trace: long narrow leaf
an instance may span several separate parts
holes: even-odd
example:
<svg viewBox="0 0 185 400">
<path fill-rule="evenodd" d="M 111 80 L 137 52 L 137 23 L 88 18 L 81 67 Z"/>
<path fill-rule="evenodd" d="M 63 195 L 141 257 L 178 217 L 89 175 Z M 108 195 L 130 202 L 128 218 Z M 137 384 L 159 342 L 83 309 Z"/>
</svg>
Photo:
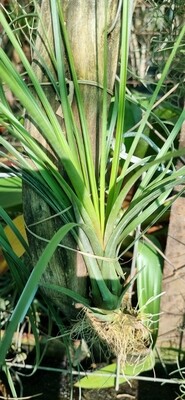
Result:
<svg viewBox="0 0 185 400">
<path fill-rule="evenodd" d="M 137 293 L 138 297 L 139 309 L 146 314 L 150 315 L 151 321 L 150 329 L 152 329 L 153 345 L 154 346 L 157 338 L 158 328 L 158 324 L 160 312 L 160 297 L 162 289 L 162 278 L 163 260 L 162 256 L 158 253 L 156 247 L 158 247 L 161 251 L 161 246 L 156 238 L 150 235 L 149 238 L 150 242 L 146 242 L 145 240 L 139 241 L 138 245 L 137 266 L 138 273 L 137 278 Z M 153 243 L 155 247 L 151 245 Z"/>
<path fill-rule="evenodd" d="M 130 148 L 128 156 L 125 162 L 120 175 L 120 182 L 116 190 L 117 195 L 120 189 L 128 167 L 137 145 L 140 139 L 140 134 L 143 133 L 146 124 L 151 113 L 152 109 L 162 85 L 166 77 L 173 60 L 183 38 L 185 33 L 185 26 L 183 26 L 173 46 L 170 56 L 169 56 L 162 72 L 162 73 L 161 77 L 151 98 L 150 103 L 142 119 L 140 126 L 132 144 L 131 148 Z M 150 176 L 151 177 L 153 172 L 153 168 L 151 171 Z M 179 130 L 179 125 L 178 128 Z"/>
<path fill-rule="evenodd" d="M 107 213 L 108 215 L 114 203 L 115 197 L 115 188 L 119 165 L 119 157 L 120 149 L 122 141 L 122 138 L 124 123 L 126 91 L 127 69 L 128 56 L 129 42 L 130 28 L 131 30 L 132 7 L 133 2 L 130 0 L 126 0 L 123 2 L 122 13 L 122 21 L 121 44 L 121 62 L 120 81 L 118 101 L 118 115 L 116 129 L 115 142 L 115 146 L 112 164 L 109 188 L 107 207 Z"/>
<path fill-rule="evenodd" d="M 11 343 L 12 337 L 16 329 L 18 324 L 22 321 L 26 314 L 37 291 L 40 279 L 42 275 L 47 267 L 48 263 L 61 240 L 63 239 L 68 232 L 76 226 L 73 222 L 62 227 L 55 234 L 49 243 L 44 250 L 42 255 L 39 260 L 37 264 L 34 268 L 27 282 L 18 302 L 11 317 L 7 328 L 6 333 L 0 343 L 0 364 L 1 366 L 4 362 L 5 357 Z"/>
<path fill-rule="evenodd" d="M 105 233 L 105 243 L 106 243 L 112 232 L 112 227 L 114 223 L 113 221 L 117 219 L 122 206 L 122 204 L 128 192 L 142 175 L 146 171 L 148 170 L 155 165 L 159 165 L 172 158 L 178 157 L 184 154 L 185 154 L 185 149 L 183 148 L 170 153 L 165 154 L 163 157 L 154 160 L 139 168 L 139 170 L 130 178 L 121 191 L 114 204 L 114 206 L 111 211 L 108 219 L 106 228 Z M 180 170 L 180 175 L 181 173 L 183 177 L 183 170 L 184 169 Z M 175 178 L 174 180 L 174 187 L 175 185 Z"/>
<path fill-rule="evenodd" d="M 96 211 L 96 216 L 99 221 L 99 212 L 98 191 L 96 181 L 95 172 L 95 168 L 93 160 L 93 154 L 91 146 L 90 137 L 88 129 L 88 125 L 86 120 L 82 98 L 80 91 L 77 77 L 70 45 L 65 25 L 61 4 L 62 3 L 58 0 L 57 1 L 59 16 L 61 24 L 62 32 L 64 40 L 69 61 L 70 68 L 73 81 L 74 84 L 76 100 L 79 113 L 79 117 L 80 121 L 84 146 L 86 161 L 86 165 L 89 177 L 90 186 L 92 194 L 93 201 L 94 207 Z"/>
</svg>

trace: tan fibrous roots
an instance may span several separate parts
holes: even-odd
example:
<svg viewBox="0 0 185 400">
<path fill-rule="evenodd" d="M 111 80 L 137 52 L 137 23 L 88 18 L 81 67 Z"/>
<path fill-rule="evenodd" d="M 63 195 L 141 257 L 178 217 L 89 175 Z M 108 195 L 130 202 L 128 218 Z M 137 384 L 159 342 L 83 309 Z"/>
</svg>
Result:
<svg viewBox="0 0 185 400">
<path fill-rule="evenodd" d="M 151 333 L 149 327 L 151 323 L 149 316 L 147 316 L 133 309 L 125 310 L 120 309 L 106 315 L 104 313 L 103 318 L 95 313 L 85 308 L 84 312 L 83 321 L 78 322 L 73 332 L 80 333 L 78 330 L 81 325 L 81 333 L 83 336 L 82 325 L 84 328 L 84 334 L 85 336 L 85 331 L 88 332 L 88 339 L 86 336 L 86 339 L 91 348 L 92 343 L 88 341 L 99 341 L 100 346 L 102 345 L 106 346 L 110 354 L 112 354 L 116 357 L 118 357 L 123 368 L 126 363 L 133 364 L 141 364 L 151 350 L 152 342 Z"/>
</svg>

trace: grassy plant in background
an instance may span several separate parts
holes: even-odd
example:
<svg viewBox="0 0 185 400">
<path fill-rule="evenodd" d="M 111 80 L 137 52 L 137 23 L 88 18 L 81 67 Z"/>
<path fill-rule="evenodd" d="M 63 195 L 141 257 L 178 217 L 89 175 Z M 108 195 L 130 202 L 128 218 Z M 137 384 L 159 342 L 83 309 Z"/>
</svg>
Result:
<svg viewBox="0 0 185 400">
<path fill-rule="evenodd" d="M 48 7 L 53 35 L 53 47 L 48 41 L 43 20 L 44 8 L 38 14 L 42 47 L 37 49 L 37 41 L 30 44 L 42 72 L 43 82 L 39 70 L 29 63 L 12 29 L 1 11 L 0 20 L 3 28 L 16 51 L 25 69 L 26 80 L 18 72 L 1 47 L 0 52 L 1 99 L 0 106 L 0 121 L 12 135 L 19 140 L 24 151 L 19 153 L 1 136 L 0 143 L 15 157 L 15 174 L 21 175 L 28 195 L 24 201 L 24 216 L 26 220 L 29 244 L 28 253 L 32 253 L 33 270 L 23 275 L 23 264 L 11 247 L 8 239 L 2 229 L 1 246 L 16 280 L 23 280 L 20 286 L 21 295 L 7 328 L 7 332 L 0 345 L 0 362 L 3 363 L 16 326 L 26 314 L 39 287 L 65 312 L 71 309 L 77 313 L 74 305 L 80 302 L 83 306 L 82 319 L 89 334 L 78 328 L 79 323 L 72 329 L 76 336 L 97 338 L 117 357 L 123 371 L 127 365 L 133 366 L 133 375 L 137 364 L 145 369 L 143 360 L 150 356 L 156 340 L 158 326 L 157 317 L 160 311 L 160 303 L 162 258 L 155 248 L 159 245 L 151 239 L 149 245 L 144 234 L 168 210 L 175 199 L 183 190 L 169 199 L 170 194 L 175 185 L 183 185 L 185 181 L 185 168 L 175 169 L 175 159 L 185 153 L 184 149 L 176 150 L 174 146 L 185 116 L 182 110 L 171 131 L 152 111 L 166 77 L 185 32 L 184 26 L 176 40 L 154 92 L 147 106 L 139 110 L 138 128 L 132 130 L 126 147 L 128 132 L 124 132 L 126 99 L 139 108 L 137 100 L 126 92 L 127 65 L 132 14 L 132 1 L 126 0 L 110 3 L 104 0 L 98 10 L 94 9 L 93 27 L 99 30 L 100 18 L 102 31 L 98 31 L 96 47 L 100 36 L 103 46 L 98 51 L 93 73 L 94 79 L 84 76 L 81 67 L 86 61 L 74 55 L 71 29 L 65 21 L 70 15 L 71 9 L 63 8 L 60 1 L 43 1 L 42 7 Z M 4 82 L 9 87 L 25 110 L 27 120 L 24 125 L 12 112 L 4 94 Z M 152 140 L 147 139 L 146 126 L 152 118 L 156 118 L 165 131 L 167 137 L 160 147 Z M 116 72 L 110 80 L 110 41 L 115 29 L 120 49 L 118 77 L 116 82 Z M 131 280 L 126 282 L 122 261 L 131 249 L 133 253 Z M 143 153 L 141 159 L 135 151 L 144 139 L 150 148 L 149 156 Z M 89 280 L 73 275 L 82 259 Z M 137 284 L 138 307 L 133 303 L 131 289 L 136 278 Z M 58 267 L 55 249 L 60 248 L 63 259 Z M 130 191 L 134 192 L 130 203 L 124 203 Z M 110 21 L 110 10 L 114 11 L 114 19 Z M 135 273 L 138 256 L 138 274 Z M 70 231 L 70 241 L 65 241 Z M 57 224 L 51 224 L 57 216 Z M 52 225 L 53 231 L 46 236 Z M 46 53 L 50 63 L 46 62 Z M 83 50 L 83 39 L 80 44 Z M 84 48 L 84 58 L 87 52 Z"/>
</svg>

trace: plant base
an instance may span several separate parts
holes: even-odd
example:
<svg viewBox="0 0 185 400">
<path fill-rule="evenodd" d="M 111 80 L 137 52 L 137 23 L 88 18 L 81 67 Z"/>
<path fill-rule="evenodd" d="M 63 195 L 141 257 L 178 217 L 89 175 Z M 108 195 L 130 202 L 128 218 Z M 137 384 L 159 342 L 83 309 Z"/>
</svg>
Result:
<svg viewBox="0 0 185 400">
<path fill-rule="evenodd" d="M 72 335 L 79 335 L 84 337 L 90 349 L 95 345 L 99 345 L 100 348 L 105 349 L 106 347 L 106 354 L 113 355 L 119 358 L 122 369 L 126 363 L 133 364 L 138 364 L 142 362 L 149 353 L 151 349 L 152 342 L 150 330 L 146 325 L 146 321 L 150 322 L 146 315 L 141 315 L 138 311 L 138 314 L 133 308 L 129 312 L 121 309 L 103 315 L 103 321 L 100 315 L 93 312 L 88 309 L 85 309 L 83 314 L 79 316 L 80 321 L 72 328 Z"/>
</svg>

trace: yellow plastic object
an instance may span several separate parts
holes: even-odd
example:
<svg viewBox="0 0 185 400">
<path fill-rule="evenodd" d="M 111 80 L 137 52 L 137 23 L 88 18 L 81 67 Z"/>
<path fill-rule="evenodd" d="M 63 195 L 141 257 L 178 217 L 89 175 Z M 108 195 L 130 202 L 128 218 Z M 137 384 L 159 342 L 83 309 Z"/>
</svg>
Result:
<svg viewBox="0 0 185 400">
<path fill-rule="evenodd" d="M 15 234 L 10 227 L 10 226 L 7 225 L 4 229 L 4 231 L 11 245 L 13 250 L 18 257 L 20 257 L 24 254 L 25 250 Z M 19 215 L 21 216 L 17 216 L 13 221 L 14 225 L 16 226 L 20 233 L 27 242 L 27 239 L 24 221 L 23 215 Z M 2 253 L 1 248 L 0 250 L 0 274 L 4 273 L 7 270 L 8 266 L 6 261 Z"/>
</svg>

